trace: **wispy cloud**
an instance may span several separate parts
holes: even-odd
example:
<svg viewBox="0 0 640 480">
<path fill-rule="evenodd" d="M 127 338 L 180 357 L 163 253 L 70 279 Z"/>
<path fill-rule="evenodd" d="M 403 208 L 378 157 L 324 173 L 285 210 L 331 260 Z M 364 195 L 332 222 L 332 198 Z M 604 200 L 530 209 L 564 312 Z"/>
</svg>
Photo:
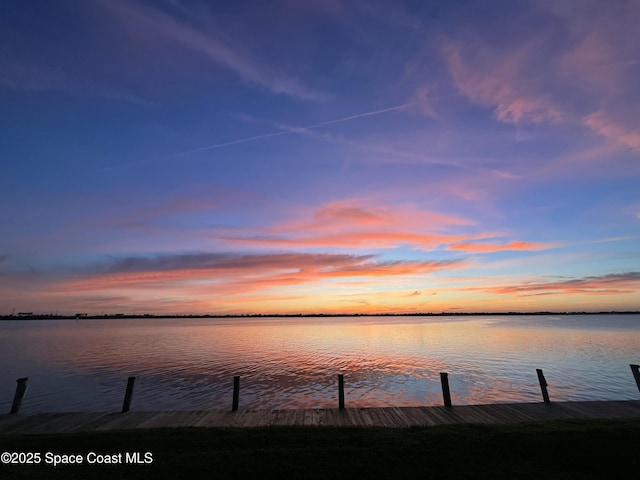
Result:
<svg viewBox="0 0 640 480">
<path fill-rule="evenodd" d="M 637 82 L 628 67 L 638 64 L 640 57 L 640 33 L 636 27 L 640 18 L 640 5 L 634 0 L 622 0 L 616 3 L 614 8 L 606 3 L 594 2 L 588 6 L 582 1 L 570 0 L 561 5 L 557 2 L 545 0 L 537 3 L 536 7 L 554 18 L 554 23 L 561 27 L 570 40 L 564 47 L 559 58 L 558 70 L 562 75 L 571 80 L 574 86 L 607 103 L 634 88 Z"/>
<path fill-rule="evenodd" d="M 177 153 L 171 157 L 181 157 L 193 154 L 240 144 L 242 144 L 279 136 L 295 134 L 309 134 L 314 130 L 322 127 L 351 121 L 372 116 L 375 116 L 391 112 L 400 111 L 405 109 L 414 103 L 406 103 L 386 108 L 363 112 L 352 115 L 337 118 L 304 126 L 292 126 L 277 122 L 268 122 L 279 130 L 262 134 L 253 136 L 240 138 L 235 140 L 208 145 Z M 235 117 L 247 119 L 249 117 L 241 115 Z M 327 136 L 321 136 L 322 139 L 327 139 Z M 333 143 L 339 140 L 331 139 Z M 344 140 L 338 142 L 347 143 Z"/>
<path fill-rule="evenodd" d="M 444 37 L 442 44 L 443 58 L 458 90 L 474 103 L 493 108 L 496 119 L 510 123 L 578 122 L 585 110 L 618 110 L 621 105 L 616 100 L 634 89 L 637 65 L 640 59 L 640 35 L 636 27 L 640 14 L 637 2 L 621 1 L 614 9 L 604 4 L 594 4 L 587 8 L 584 2 L 569 0 L 570 8 L 558 7 L 557 2 L 541 1 L 519 13 L 519 21 L 545 21 L 546 29 L 512 31 L 507 45 L 497 43 L 499 37 L 485 25 L 471 23 L 460 28 L 461 35 Z"/>
<path fill-rule="evenodd" d="M 507 51 L 480 44 L 466 45 L 447 38 L 442 47 L 443 56 L 458 90 L 475 103 L 493 108 L 495 117 L 502 122 L 515 123 L 525 122 L 536 123 L 561 121 L 565 114 L 547 95 L 535 93 L 528 83 L 531 79 L 528 75 L 530 45 L 526 45 Z"/>
<path fill-rule="evenodd" d="M 550 247 L 548 244 L 536 243 L 521 241 L 513 241 L 505 244 L 494 244 L 470 242 L 466 242 L 454 244 L 448 247 L 449 250 L 460 250 L 475 253 L 490 253 L 502 251 L 527 251 L 542 250 Z"/>
<path fill-rule="evenodd" d="M 259 312 L 274 304 L 273 311 L 288 311 L 288 304 L 307 305 L 312 312 L 320 307 L 318 302 L 331 302 L 328 312 L 337 306 L 335 297 L 340 294 L 382 292 L 395 282 L 405 283 L 427 278 L 435 272 L 465 268 L 466 262 L 460 259 L 387 260 L 374 254 L 354 255 L 347 254 L 281 253 L 246 254 L 222 252 L 184 253 L 114 257 L 61 272 L 42 272 L 15 274 L 2 286 L 3 279 L 0 275 L 0 287 L 19 304 L 28 304 L 36 298 L 41 302 L 67 308 L 99 308 L 109 311 L 122 311 L 123 307 L 151 311 L 175 311 L 180 308 L 201 312 L 245 311 L 249 308 L 257 308 Z"/>
<path fill-rule="evenodd" d="M 584 118 L 584 123 L 595 132 L 613 142 L 624 147 L 640 152 L 640 123 L 633 126 L 622 125 L 602 111 L 590 114 Z"/>
<path fill-rule="evenodd" d="M 476 287 L 464 288 L 463 290 L 483 291 L 489 293 L 524 296 L 576 294 L 597 295 L 617 295 L 636 292 L 640 292 L 640 272 L 627 272 L 596 276 L 591 276 L 553 282 L 528 282 L 515 285 Z"/>
<path fill-rule="evenodd" d="M 244 205 L 255 203 L 261 197 L 251 192 L 240 188 L 229 188 L 219 184 L 214 183 L 193 186 L 188 194 L 176 195 L 167 194 L 160 199 L 153 198 L 151 202 L 147 197 L 134 192 L 129 192 L 111 200 L 108 213 L 98 215 L 94 211 L 89 218 L 73 223 L 74 227 L 129 229 L 141 230 L 157 226 L 171 219 L 208 212 L 238 208 Z"/>
<path fill-rule="evenodd" d="M 59 283 L 51 288 L 57 291 L 82 292 L 101 291 L 116 291 L 120 289 L 160 289 L 179 290 L 196 296 L 213 290 L 230 294 L 239 294 L 251 291 L 321 282 L 325 280 L 368 277 L 373 278 L 424 275 L 441 270 L 459 268 L 465 263 L 461 259 L 412 261 L 385 261 L 374 255 L 322 254 L 292 253 L 243 255 L 224 253 L 202 253 L 128 257 L 111 260 L 87 267 L 76 274 L 79 278 Z"/>
<path fill-rule="evenodd" d="M 304 100 L 323 100 L 327 98 L 327 94 L 302 85 L 299 81 L 292 77 L 277 71 L 244 51 L 239 42 L 217 35 L 210 28 L 206 31 L 182 20 L 177 16 L 170 15 L 157 8 L 147 6 L 132 0 L 111 0 L 102 3 L 103 8 L 114 15 L 118 20 L 128 26 L 129 30 L 137 35 L 145 34 L 177 44 L 186 49 L 203 55 L 217 65 L 233 72 L 250 85 L 264 89 L 276 94 L 281 94 Z"/>
<path fill-rule="evenodd" d="M 375 248 L 393 248 L 405 245 L 427 250 L 453 243 L 496 236 L 496 232 L 485 232 L 470 234 L 453 234 L 448 232 L 452 227 L 471 226 L 475 223 L 463 218 L 415 208 L 410 206 L 386 205 L 361 199 L 353 199 L 323 204 L 310 211 L 306 210 L 300 219 L 286 222 L 266 228 L 216 234 L 216 238 L 224 240 L 232 244 L 241 244 L 268 247 L 304 248 L 310 247 L 368 249 Z"/>
<path fill-rule="evenodd" d="M 503 251 L 532 251 L 552 248 L 549 244 L 517 240 L 497 243 L 476 242 L 487 238 L 500 239 L 505 235 L 494 231 L 478 231 L 475 222 L 464 218 L 416 208 L 406 205 L 394 205 L 362 199 L 352 199 L 327 203 L 303 212 L 301 218 L 264 228 L 224 233 L 217 233 L 215 237 L 234 245 L 248 245 L 273 248 L 285 248 L 290 249 L 316 247 L 328 248 L 369 249 L 389 249 L 409 246 L 416 249 L 426 250 L 443 249 L 472 253 L 491 253 Z"/>
</svg>

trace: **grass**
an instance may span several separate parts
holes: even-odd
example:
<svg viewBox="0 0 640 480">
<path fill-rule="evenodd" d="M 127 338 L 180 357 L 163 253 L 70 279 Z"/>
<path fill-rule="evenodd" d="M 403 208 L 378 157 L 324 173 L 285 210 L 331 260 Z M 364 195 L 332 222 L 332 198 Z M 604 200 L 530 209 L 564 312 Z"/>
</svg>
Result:
<svg viewBox="0 0 640 480">
<path fill-rule="evenodd" d="M 38 465 L 0 465 L 0 479 L 29 478 L 58 479 L 113 479 L 146 478 L 155 480 L 181 478 L 346 478 L 435 478 L 542 479 L 639 478 L 640 466 L 640 419 L 619 421 L 569 421 L 501 426 L 469 425 L 409 428 L 268 427 L 239 429 L 221 428 L 184 428 L 56 435 L 0 435 L 0 452 L 40 452 L 44 460 Z M 88 465 L 86 459 L 89 452 L 108 454 L 130 452 L 151 452 L 154 460 L 149 464 Z M 81 465 L 52 466 L 44 463 L 45 452 L 64 454 L 82 454 L 85 459 Z"/>
</svg>

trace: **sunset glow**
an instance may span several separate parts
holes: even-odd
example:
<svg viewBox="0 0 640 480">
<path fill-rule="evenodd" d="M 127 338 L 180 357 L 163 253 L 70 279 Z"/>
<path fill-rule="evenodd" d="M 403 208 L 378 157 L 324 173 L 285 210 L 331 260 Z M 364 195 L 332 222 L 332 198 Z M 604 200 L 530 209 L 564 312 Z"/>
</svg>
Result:
<svg viewBox="0 0 640 480">
<path fill-rule="evenodd" d="M 5 2 L 0 7 L 0 281 L 0 316 L 13 313 L 286 314 L 640 310 L 640 3 L 636 1 L 535 0 L 486 2 L 330 0 L 247 2 L 100 0 Z"/>
</svg>

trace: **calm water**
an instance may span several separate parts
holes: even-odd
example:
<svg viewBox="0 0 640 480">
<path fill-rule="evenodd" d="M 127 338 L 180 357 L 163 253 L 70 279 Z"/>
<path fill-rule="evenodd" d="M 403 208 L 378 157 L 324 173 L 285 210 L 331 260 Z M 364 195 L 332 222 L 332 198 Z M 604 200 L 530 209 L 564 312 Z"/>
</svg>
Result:
<svg viewBox="0 0 640 480">
<path fill-rule="evenodd" d="M 606 400 L 640 398 L 628 364 L 640 362 L 640 315 L 564 316 L 420 317 L 374 317 L 223 319 L 156 319 L 122 320 L 0 321 L 0 413 L 9 412 L 18 377 L 29 377 L 29 386 L 21 412 L 120 410 L 127 377 L 137 376 L 132 408 L 138 410 L 167 410 L 230 409 L 233 375 L 241 375 L 240 409 L 269 408 L 330 407 L 337 406 L 337 373 L 345 374 L 346 407 L 441 405 L 440 372 L 448 372 L 454 404 L 541 401 L 535 368 L 543 368 L 552 400 Z"/>
</svg>

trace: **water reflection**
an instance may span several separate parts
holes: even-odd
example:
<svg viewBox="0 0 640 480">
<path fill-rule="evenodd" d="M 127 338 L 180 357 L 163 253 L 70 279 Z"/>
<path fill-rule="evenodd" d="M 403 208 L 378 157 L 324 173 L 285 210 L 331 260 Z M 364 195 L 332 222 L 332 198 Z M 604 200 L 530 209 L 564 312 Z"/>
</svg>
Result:
<svg viewBox="0 0 640 480">
<path fill-rule="evenodd" d="M 9 410 L 17 377 L 29 376 L 29 389 L 23 405 L 23 412 L 119 410 L 128 376 L 137 376 L 132 408 L 142 410 L 230 409 L 233 375 L 241 375 L 240 409 L 270 408 L 333 407 L 337 404 L 337 373 L 344 373 L 347 406 L 408 406 L 442 404 L 439 372 L 448 371 L 453 403 L 462 404 L 541 400 L 534 368 L 544 369 L 552 400 L 627 399 L 639 397 L 628 364 L 638 362 L 637 354 L 640 343 L 640 316 L 568 317 L 564 320 L 544 317 L 375 317 L 311 319 L 173 319 L 0 322 L 0 411 Z M 586 328 L 575 327 L 582 318 Z"/>
</svg>

